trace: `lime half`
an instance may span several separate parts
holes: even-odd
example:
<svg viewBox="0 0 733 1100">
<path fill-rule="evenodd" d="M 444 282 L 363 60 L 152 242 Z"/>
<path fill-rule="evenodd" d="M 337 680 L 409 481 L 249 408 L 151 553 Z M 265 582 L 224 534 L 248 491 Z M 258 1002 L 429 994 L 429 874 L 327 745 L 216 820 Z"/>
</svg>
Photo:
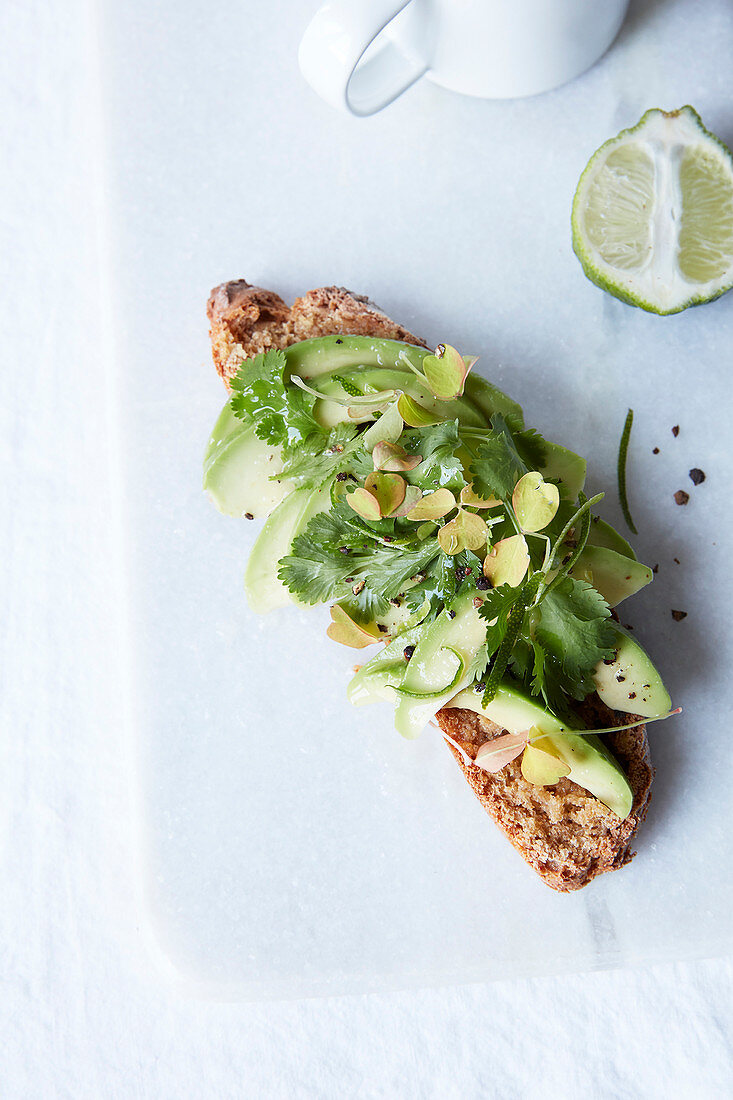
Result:
<svg viewBox="0 0 733 1100">
<path fill-rule="evenodd" d="M 637 125 L 609 140 L 592 156 L 581 177 L 574 198 L 572 216 L 573 247 L 589 279 L 619 299 L 657 314 L 669 314 L 712 300 L 733 287 L 733 160 L 727 147 L 704 128 L 697 112 L 688 105 L 676 111 L 648 110 Z"/>
</svg>

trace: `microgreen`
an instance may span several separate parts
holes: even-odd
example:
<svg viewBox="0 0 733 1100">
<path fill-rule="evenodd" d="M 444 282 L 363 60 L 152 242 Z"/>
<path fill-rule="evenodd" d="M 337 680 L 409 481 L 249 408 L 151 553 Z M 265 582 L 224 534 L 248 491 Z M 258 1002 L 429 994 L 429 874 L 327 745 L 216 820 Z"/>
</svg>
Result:
<svg viewBox="0 0 733 1100">
<path fill-rule="evenodd" d="M 423 496 L 410 510 L 405 517 L 412 521 L 436 520 L 443 517 L 456 508 L 456 501 L 452 492 L 444 487 Z"/>
<path fill-rule="evenodd" d="M 460 509 L 456 517 L 440 529 L 437 536 L 439 544 L 445 554 L 454 555 L 464 550 L 479 550 L 486 544 L 488 537 L 488 529 L 484 520 L 476 514 Z"/>
<path fill-rule="evenodd" d="M 422 366 L 425 378 L 430 389 L 434 396 L 443 400 L 451 399 L 463 394 L 466 376 L 476 361 L 476 357 L 463 358 L 455 348 L 449 345 L 440 344 L 436 349 L 434 355 L 429 355 L 424 358 Z"/>
<path fill-rule="evenodd" d="M 363 648 L 380 640 L 381 634 L 374 624 L 363 625 L 356 623 L 340 605 L 336 604 L 330 608 L 330 612 L 332 621 L 327 630 L 328 637 L 339 643 L 352 648 Z"/>
<path fill-rule="evenodd" d="M 480 509 L 487 509 L 499 506 L 502 502 L 493 496 L 486 499 L 482 498 L 475 493 L 471 485 L 465 485 L 461 491 L 460 496 L 460 503 L 468 507 L 474 507 Z"/>
<path fill-rule="evenodd" d="M 440 423 L 442 418 L 430 411 L 406 393 L 402 393 L 397 402 L 397 408 L 401 417 L 407 425 L 418 428 Z"/>
<path fill-rule="evenodd" d="M 512 495 L 512 507 L 518 523 L 523 532 L 538 532 L 547 526 L 555 516 L 559 505 L 559 490 L 555 484 L 544 481 L 540 472 L 532 471 L 523 475 L 515 485 Z"/>
<path fill-rule="evenodd" d="M 523 535 L 517 534 L 501 540 L 494 544 L 484 559 L 483 568 L 484 575 L 496 587 L 507 584 L 515 588 L 522 582 L 530 566 L 530 556 L 527 542 Z"/>
<path fill-rule="evenodd" d="M 570 768 L 550 741 L 546 738 L 541 738 L 526 746 L 522 758 L 521 769 L 523 777 L 529 782 L 536 785 L 545 786 L 554 785 L 561 778 L 569 774 Z"/>
<path fill-rule="evenodd" d="M 491 773 L 499 772 L 526 749 L 528 738 L 528 733 L 523 731 L 515 733 L 504 733 L 482 744 L 479 748 L 472 762 L 477 766 Z"/>
<path fill-rule="evenodd" d="M 381 439 L 373 448 L 372 455 L 375 469 L 391 472 L 403 472 L 415 469 L 422 461 L 422 455 L 409 455 L 407 451 L 397 443 L 392 443 Z"/>
<path fill-rule="evenodd" d="M 401 505 L 405 497 L 406 484 L 403 478 L 397 473 L 390 473 L 376 470 L 369 474 L 365 480 L 364 489 L 374 496 L 379 504 L 381 517 L 388 517 Z"/>
</svg>

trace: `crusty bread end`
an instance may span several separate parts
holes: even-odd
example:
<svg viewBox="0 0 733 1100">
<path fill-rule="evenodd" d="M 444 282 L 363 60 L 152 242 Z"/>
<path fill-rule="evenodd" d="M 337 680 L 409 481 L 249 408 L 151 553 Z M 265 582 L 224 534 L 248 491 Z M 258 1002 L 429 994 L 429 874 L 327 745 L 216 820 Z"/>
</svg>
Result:
<svg viewBox="0 0 733 1100">
<path fill-rule="evenodd" d="M 647 810 L 653 776 L 644 722 L 608 737 L 607 742 L 624 769 L 635 796 L 631 814 L 624 822 L 587 791 L 565 778 L 550 787 L 540 787 L 524 781 L 518 759 L 497 773 L 489 773 L 469 762 L 481 744 L 502 732 L 499 727 L 469 710 L 445 709 L 436 715 L 440 727 L 461 749 L 447 742 L 481 804 L 532 868 L 556 891 L 569 891 L 583 887 L 600 874 L 624 866 L 634 856 L 630 844 Z M 219 285 L 212 291 L 207 306 L 214 362 L 226 385 L 244 359 L 272 348 L 283 348 L 305 339 L 332 334 L 370 335 L 428 346 L 386 315 L 367 298 L 338 287 L 319 288 L 299 297 L 291 308 L 275 293 L 238 280 Z M 635 717 L 609 712 L 595 696 L 584 704 L 582 714 L 589 727 L 600 727 L 632 721 Z"/>
<path fill-rule="evenodd" d="M 398 340 L 425 347 L 424 342 L 395 322 L 366 297 L 340 287 L 325 287 L 310 291 L 296 300 L 291 308 L 274 292 L 250 285 L 243 279 L 222 284 L 212 290 L 207 305 L 213 358 L 217 370 L 227 385 L 243 360 L 273 348 L 282 348 L 304 340 L 332 334 L 365 335 Z"/>
</svg>

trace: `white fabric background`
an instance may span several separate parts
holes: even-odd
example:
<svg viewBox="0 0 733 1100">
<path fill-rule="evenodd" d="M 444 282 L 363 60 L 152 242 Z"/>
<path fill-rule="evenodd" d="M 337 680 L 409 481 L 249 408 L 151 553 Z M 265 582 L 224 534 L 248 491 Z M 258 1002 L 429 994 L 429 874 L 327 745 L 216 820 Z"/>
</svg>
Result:
<svg viewBox="0 0 733 1100">
<path fill-rule="evenodd" d="M 92 0 L 5 0 L 0 16 L 4 202 L 0 207 L 3 359 L 0 453 L 2 457 L 2 542 L 0 844 L 3 889 L 0 898 L 0 1096 L 9 1098 L 246 1097 L 723 1097 L 732 1095 L 731 960 L 420 992 L 253 1005 L 187 1001 L 153 965 L 136 923 L 134 830 L 128 746 L 121 721 L 116 666 L 122 632 L 114 518 L 115 476 L 109 443 L 114 423 L 109 405 L 98 152 L 101 129 L 95 53 L 96 15 Z"/>
</svg>

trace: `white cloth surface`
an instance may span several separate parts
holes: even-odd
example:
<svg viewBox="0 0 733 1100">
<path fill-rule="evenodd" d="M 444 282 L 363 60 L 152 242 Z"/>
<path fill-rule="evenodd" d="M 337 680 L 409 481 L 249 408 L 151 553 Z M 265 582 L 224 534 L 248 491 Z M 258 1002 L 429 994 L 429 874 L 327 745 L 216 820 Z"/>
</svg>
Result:
<svg viewBox="0 0 733 1100">
<path fill-rule="evenodd" d="M 102 126 L 94 44 L 98 29 L 94 0 L 13 0 L 1 11 L 4 187 L 0 217 L 4 364 L 0 432 L 3 477 L 0 825 L 2 982 L 0 1005 L 0 1094 L 3 1098 L 334 1097 L 724 1097 L 732 1095 L 731 961 L 721 959 L 651 968 L 395 994 L 245 1005 L 187 1000 L 152 966 L 137 923 L 130 752 L 122 724 L 116 663 L 124 630 L 114 506 L 117 471 L 111 466 L 109 440 L 114 428 L 105 327 L 102 190 L 98 152 Z"/>
</svg>

